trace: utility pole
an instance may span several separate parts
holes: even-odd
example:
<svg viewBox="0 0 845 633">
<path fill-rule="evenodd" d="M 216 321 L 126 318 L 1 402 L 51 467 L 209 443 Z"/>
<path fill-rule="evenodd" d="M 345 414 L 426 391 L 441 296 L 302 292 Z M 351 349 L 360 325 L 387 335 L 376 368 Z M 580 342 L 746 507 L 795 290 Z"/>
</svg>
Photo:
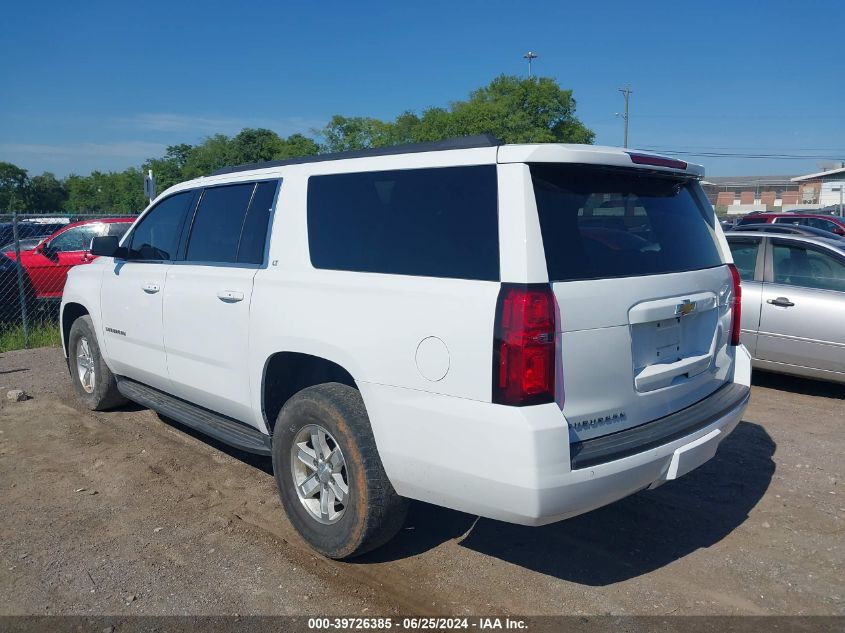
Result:
<svg viewBox="0 0 845 633">
<path fill-rule="evenodd" d="M 626 149 L 628 146 L 628 135 L 629 113 L 629 102 L 630 96 L 633 92 L 629 84 L 624 87 L 624 88 L 618 90 L 623 93 L 625 104 L 624 113 L 622 116 L 624 124 L 624 140 L 623 145 Z"/>
<path fill-rule="evenodd" d="M 532 51 L 528 51 L 523 57 L 528 60 L 528 78 L 532 78 L 532 60 L 537 58 L 539 56 Z"/>
</svg>

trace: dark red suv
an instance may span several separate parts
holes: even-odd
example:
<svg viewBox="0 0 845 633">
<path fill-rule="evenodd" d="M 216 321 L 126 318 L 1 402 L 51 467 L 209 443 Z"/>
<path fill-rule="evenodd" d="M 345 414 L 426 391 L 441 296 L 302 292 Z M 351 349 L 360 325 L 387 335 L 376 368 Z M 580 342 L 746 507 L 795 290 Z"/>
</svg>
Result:
<svg viewBox="0 0 845 633">
<path fill-rule="evenodd" d="M 74 266 L 89 263 L 95 258 L 89 252 L 91 241 L 94 236 L 111 235 L 121 237 L 128 229 L 135 217 L 123 217 L 119 218 L 97 218 L 69 224 L 46 238 L 33 249 L 20 252 L 21 263 L 28 275 L 38 299 L 52 299 L 61 297 L 69 269 Z M 15 260 L 15 250 L 5 253 L 11 259 Z"/>
<path fill-rule="evenodd" d="M 845 218 L 821 214 L 784 212 L 773 213 L 754 213 L 744 216 L 737 223 L 737 227 L 746 224 L 760 224 L 764 223 L 787 224 L 794 224 L 821 229 L 845 237 Z"/>
</svg>

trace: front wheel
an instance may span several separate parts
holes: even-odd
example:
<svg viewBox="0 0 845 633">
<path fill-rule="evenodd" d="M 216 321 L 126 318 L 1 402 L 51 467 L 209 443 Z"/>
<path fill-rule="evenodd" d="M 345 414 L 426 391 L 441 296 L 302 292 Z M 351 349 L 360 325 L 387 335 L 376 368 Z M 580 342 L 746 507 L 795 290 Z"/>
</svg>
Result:
<svg viewBox="0 0 845 633">
<path fill-rule="evenodd" d="M 363 401 L 357 389 L 338 383 L 327 383 L 307 388 L 294 395 L 282 408 L 275 425 L 272 448 L 274 473 L 284 509 L 294 527 L 313 548 L 330 558 L 341 559 L 356 556 L 381 546 L 392 538 L 403 525 L 409 502 L 397 494 L 388 480 L 379 457 Z"/>
<path fill-rule="evenodd" d="M 127 402 L 119 392 L 113 375 L 104 361 L 95 334 L 91 317 L 86 315 L 79 318 L 72 324 L 67 341 L 68 363 L 75 392 L 80 401 L 90 410 L 101 411 L 119 406 Z"/>
</svg>

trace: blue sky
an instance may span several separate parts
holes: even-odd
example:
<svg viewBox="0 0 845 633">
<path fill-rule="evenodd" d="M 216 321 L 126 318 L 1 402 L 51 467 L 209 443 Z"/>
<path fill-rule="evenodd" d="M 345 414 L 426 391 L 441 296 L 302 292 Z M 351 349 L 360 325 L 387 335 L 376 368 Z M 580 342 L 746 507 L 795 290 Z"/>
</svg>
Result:
<svg viewBox="0 0 845 633">
<path fill-rule="evenodd" d="M 499 74 L 526 74 L 525 51 L 537 51 L 534 73 L 552 77 L 575 94 L 580 119 L 596 132 L 596 143 L 621 145 L 623 99 L 617 88 L 632 85 L 630 146 L 690 152 L 808 155 L 815 158 L 782 160 L 684 156 L 705 165 L 709 175 L 796 174 L 814 172 L 826 157 L 845 159 L 845 1 L 833 0 L 746 2 L 542 2 L 333 2 L 137 2 L 32 2 L 7 4 L 0 27 L 0 161 L 11 161 L 35 173 L 48 169 L 60 175 L 123 168 L 162 154 L 167 144 L 194 143 L 215 132 L 231 134 L 246 126 L 271 128 L 283 135 L 319 127 L 334 113 L 392 118 L 401 112 L 461 99 Z"/>
</svg>

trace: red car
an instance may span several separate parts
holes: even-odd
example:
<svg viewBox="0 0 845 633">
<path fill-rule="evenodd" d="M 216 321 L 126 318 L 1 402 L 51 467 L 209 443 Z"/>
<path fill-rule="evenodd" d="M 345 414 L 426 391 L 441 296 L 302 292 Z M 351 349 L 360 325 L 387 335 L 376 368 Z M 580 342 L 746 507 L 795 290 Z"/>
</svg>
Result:
<svg viewBox="0 0 845 633">
<path fill-rule="evenodd" d="M 122 217 L 120 218 L 99 218 L 72 223 L 60 229 L 39 243 L 35 248 L 20 252 L 21 262 L 30 279 L 37 298 L 42 299 L 61 298 L 69 269 L 74 266 L 89 263 L 95 259 L 88 251 L 93 237 L 108 235 L 122 237 L 134 221 L 135 217 Z M 5 255 L 15 260 L 15 253 L 13 249 Z"/>
<path fill-rule="evenodd" d="M 823 214 L 785 212 L 773 213 L 752 213 L 741 218 L 736 224 L 737 229 L 744 224 L 760 224 L 764 223 L 787 224 L 794 224 L 821 229 L 845 237 L 845 218 Z"/>
</svg>

